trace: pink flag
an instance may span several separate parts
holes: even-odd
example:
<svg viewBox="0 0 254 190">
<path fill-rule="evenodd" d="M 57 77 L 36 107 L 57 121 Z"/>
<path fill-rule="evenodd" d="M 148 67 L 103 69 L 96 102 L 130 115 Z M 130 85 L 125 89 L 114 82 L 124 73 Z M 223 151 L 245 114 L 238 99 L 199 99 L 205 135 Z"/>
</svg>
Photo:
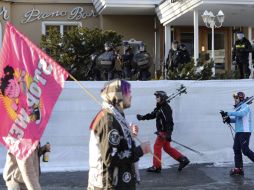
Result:
<svg viewBox="0 0 254 190">
<path fill-rule="evenodd" d="M 35 45 L 27 38 L 18 31 L 11 23 L 7 23 L 0 58 L 0 133 L 0 142 L 5 146 L 15 155 L 20 159 L 28 157 L 32 151 L 34 151 L 45 129 L 51 114 L 53 108 L 63 88 L 65 79 L 68 77 L 68 73 L 52 59 Z"/>
</svg>

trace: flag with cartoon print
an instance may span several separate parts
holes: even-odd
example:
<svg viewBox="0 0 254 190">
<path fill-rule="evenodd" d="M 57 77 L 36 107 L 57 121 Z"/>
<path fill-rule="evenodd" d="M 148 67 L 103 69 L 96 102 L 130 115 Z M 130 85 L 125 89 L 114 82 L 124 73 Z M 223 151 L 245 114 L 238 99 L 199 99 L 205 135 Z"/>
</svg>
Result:
<svg viewBox="0 0 254 190">
<path fill-rule="evenodd" d="M 9 151 L 20 159 L 23 159 L 29 156 L 32 151 L 36 148 L 41 137 L 45 129 L 54 106 L 64 86 L 64 80 L 68 77 L 68 73 L 52 59 L 22 34 L 9 22 L 6 25 L 4 37 L 0 57 L 0 118 L 1 122 L 0 131 L 0 142 L 9 149 Z"/>
</svg>

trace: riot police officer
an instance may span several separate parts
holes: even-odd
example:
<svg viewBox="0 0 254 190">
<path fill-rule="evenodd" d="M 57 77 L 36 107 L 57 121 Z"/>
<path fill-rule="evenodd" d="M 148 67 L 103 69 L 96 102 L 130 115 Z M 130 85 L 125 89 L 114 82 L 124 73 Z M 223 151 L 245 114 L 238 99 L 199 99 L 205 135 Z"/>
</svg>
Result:
<svg viewBox="0 0 254 190">
<path fill-rule="evenodd" d="M 151 57 L 149 53 L 147 52 L 146 52 L 144 44 L 142 42 L 139 47 L 139 53 L 135 54 L 133 60 L 136 65 L 138 72 L 138 79 L 141 80 L 148 80 L 150 78 L 151 74 L 149 71 L 150 66 L 151 62 Z"/>
<path fill-rule="evenodd" d="M 115 52 L 113 48 L 113 44 L 110 42 L 106 42 L 104 45 L 105 52 L 102 53 L 98 58 L 98 60 L 99 66 L 102 72 L 104 80 L 112 80 L 114 78 L 114 74 L 113 71 L 115 63 L 116 57 Z"/>
<path fill-rule="evenodd" d="M 132 65 L 133 57 L 132 48 L 129 46 L 125 51 L 125 52 L 122 56 L 123 65 L 124 73 L 124 77 L 126 80 L 130 80 L 132 76 L 131 69 L 132 71 Z"/>
<path fill-rule="evenodd" d="M 245 38 L 243 32 L 239 31 L 238 33 L 237 31 L 237 37 L 238 39 L 235 43 L 233 47 L 232 60 L 234 64 L 235 62 L 237 66 L 239 71 L 240 77 L 241 79 L 245 78 L 249 78 L 250 73 L 249 64 L 249 54 L 252 50 L 252 47 L 248 39 Z"/>
</svg>

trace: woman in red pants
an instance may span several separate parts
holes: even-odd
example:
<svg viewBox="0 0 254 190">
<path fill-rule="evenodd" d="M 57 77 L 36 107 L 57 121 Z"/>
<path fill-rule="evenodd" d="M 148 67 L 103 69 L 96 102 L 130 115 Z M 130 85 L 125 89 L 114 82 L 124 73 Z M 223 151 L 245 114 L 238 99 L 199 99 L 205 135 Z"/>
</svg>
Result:
<svg viewBox="0 0 254 190">
<path fill-rule="evenodd" d="M 156 96 L 156 103 L 157 101 L 156 107 L 152 112 L 145 115 L 143 115 L 137 114 L 137 119 L 140 120 L 146 120 L 155 119 L 156 117 L 156 122 L 157 132 L 155 133 L 157 136 L 154 146 L 154 153 L 153 162 L 153 166 L 147 169 L 147 172 L 151 172 L 160 173 L 161 171 L 161 164 L 160 160 L 161 160 L 162 149 L 172 157 L 180 163 L 177 171 L 181 171 L 185 166 L 189 164 L 189 159 L 185 156 L 184 156 L 178 151 L 170 145 L 173 128 L 174 122 L 173 124 L 172 110 L 168 103 L 166 101 L 168 97 L 166 93 L 163 91 L 157 91 L 153 94 Z"/>
</svg>

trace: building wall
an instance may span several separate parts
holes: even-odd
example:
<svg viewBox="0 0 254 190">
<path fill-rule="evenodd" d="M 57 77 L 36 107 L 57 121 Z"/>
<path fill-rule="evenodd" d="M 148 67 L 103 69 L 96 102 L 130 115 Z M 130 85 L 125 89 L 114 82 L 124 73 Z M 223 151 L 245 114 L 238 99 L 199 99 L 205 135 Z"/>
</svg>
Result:
<svg viewBox="0 0 254 190">
<path fill-rule="evenodd" d="M 154 16 L 133 16 L 107 15 L 103 15 L 101 19 L 101 24 L 102 29 L 109 30 L 113 30 L 120 34 L 124 35 L 124 40 L 134 39 L 138 41 L 143 41 L 147 47 L 147 51 L 149 52 L 152 57 L 154 57 L 154 27 Z"/>
<path fill-rule="evenodd" d="M 8 21 L 10 21 L 22 32 L 28 36 L 31 40 L 37 44 L 39 43 L 39 40 L 42 33 L 42 21 L 78 21 L 82 22 L 82 27 L 96 28 L 100 28 L 106 30 L 114 30 L 120 34 L 124 35 L 124 39 L 128 39 L 132 38 L 144 41 L 150 54 L 153 55 L 154 53 L 154 16 L 120 16 L 116 15 L 110 16 L 102 15 L 104 16 L 90 17 L 79 20 L 68 20 L 68 16 L 75 7 L 81 7 L 89 13 L 90 13 L 91 9 L 95 11 L 92 3 L 86 3 L 80 4 L 76 3 L 70 4 L 72 3 L 39 3 L 34 0 L 33 3 L 22 3 L 25 1 L 18 1 L 18 3 L 0 3 L 0 11 L 3 6 L 7 9 L 9 18 Z M 66 16 L 50 16 L 45 19 L 41 19 L 42 15 L 51 14 L 56 12 L 67 11 L 68 15 Z M 34 10 L 33 14 L 30 15 L 34 21 L 24 23 L 29 16 L 30 11 Z M 0 20 L 3 25 L 7 22 L 7 20 L 3 20 L 0 14 Z"/>
<path fill-rule="evenodd" d="M 81 22 L 83 27 L 87 27 L 92 28 L 99 27 L 99 17 L 89 17 L 82 19 L 73 19 L 71 20 L 67 18 L 70 16 L 72 10 L 77 7 L 81 7 L 88 12 L 89 14 L 91 10 L 95 10 L 92 4 L 38 4 L 18 3 L 14 3 L 11 7 L 11 20 L 12 22 L 20 31 L 29 36 L 29 37 L 34 43 L 39 44 L 42 33 L 42 22 L 45 21 L 74 21 Z M 26 23 L 28 16 L 26 18 L 25 14 L 32 10 L 34 10 L 34 15 L 39 14 L 37 13 L 44 14 L 49 14 L 54 13 L 58 11 L 61 12 L 67 12 L 66 16 L 51 16 L 45 19 L 37 19 L 34 21 Z M 32 17 L 35 19 L 36 17 L 37 16 Z"/>
<path fill-rule="evenodd" d="M 104 15 L 102 17 L 102 29 L 109 30 L 113 30 L 123 35 L 125 40 L 133 38 L 136 40 L 140 41 L 144 41 L 148 49 L 149 53 L 153 54 L 154 38 L 154 16 L 134 16 L 130 15 L 126 16 L 115 15 L 111 16 L 107 15 L 108 16 Z"/>
</svg>

